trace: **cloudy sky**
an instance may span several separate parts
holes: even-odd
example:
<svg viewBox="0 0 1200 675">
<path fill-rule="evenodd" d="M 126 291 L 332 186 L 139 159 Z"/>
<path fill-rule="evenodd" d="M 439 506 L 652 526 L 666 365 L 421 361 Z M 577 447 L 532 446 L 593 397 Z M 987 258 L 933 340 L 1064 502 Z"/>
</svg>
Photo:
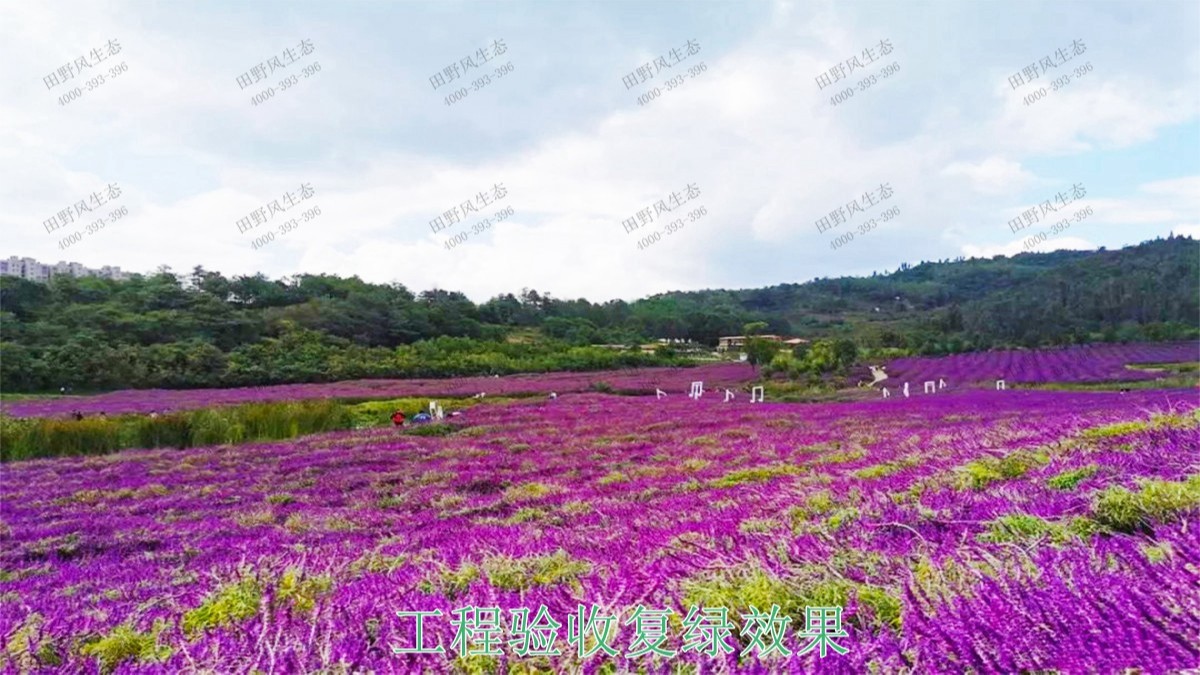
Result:
<svg viewBox="0 0 1200 675">
<path fill-rule="evenodd" d="M 743 288 L 894 269 L 903 262 L 1021 252 L 1027 240 L 1038 249 L 1119 247 L 1175 232 L 1200 237 L 1200 4 L 1192 0 L 1147 2 L 823 2 L 453 2 L 1 1 L 0 6 L 0 254 L 149 271 L 165 264 L 180 272 L 199 265 L 229 274 L 327 273 L 462 291 L 476 301 L 529 286 L 560 297 L 635 298 L 672 289 Z"/>
</svg>

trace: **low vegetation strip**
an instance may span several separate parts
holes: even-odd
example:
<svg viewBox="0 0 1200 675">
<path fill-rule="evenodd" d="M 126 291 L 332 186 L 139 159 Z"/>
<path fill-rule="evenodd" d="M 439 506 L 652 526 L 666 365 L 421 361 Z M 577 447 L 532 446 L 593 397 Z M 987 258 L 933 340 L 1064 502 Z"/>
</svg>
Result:
<svg viewBox="0 0 1200 675">
<path fill-rule="evenodd" d="M 0 414 L 0 463 L 50 457 L 105 454 L 129 448 L 185 448 L 289 439 L 315 433 L 392 425 L 390 417 L 395 410 L 402 410 L 409 419 L 427 407 L 428 400 L 423 398 L 380 401 L 352 404 L 324 400 L 260 403 L 180 411 L 155 416 L 134 414 L 107 416 L 92 416 L 79 420 L 71 418 L 11 418 Z M 446 423 L 406 428 L 406 433 L 443 435 L 453 430 Z M 440 399 L 444 408 L 458 409 L 484 403 L 473 399 Z M 504 402 L 512 399 L 499 397 L 489 402 Z"/>
</svg>

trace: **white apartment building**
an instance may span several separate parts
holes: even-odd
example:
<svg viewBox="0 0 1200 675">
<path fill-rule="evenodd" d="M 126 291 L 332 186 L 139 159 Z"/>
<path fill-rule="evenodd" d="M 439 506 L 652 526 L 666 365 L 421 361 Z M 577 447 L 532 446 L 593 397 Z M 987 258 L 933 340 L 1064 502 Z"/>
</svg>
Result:
<svg viewBox="0 0 1200 675">
<path fill-rule="evenodd" d="M 98 270 L 86 267 L 79 263 L 62 261 L 52 265 L 42 263 L 30 257 L 23 257 L 11 256 L 6 259 L 0 259 L 0 276 L 14 276 L 41 283 L 47 283 L 54 275 L 67 275 L 75 277 L 83 277 L 88 276 L 119 280 L 129 279 L 129 274 L 121 271 L 119 267 L 105 266 Z"/>
</svg>

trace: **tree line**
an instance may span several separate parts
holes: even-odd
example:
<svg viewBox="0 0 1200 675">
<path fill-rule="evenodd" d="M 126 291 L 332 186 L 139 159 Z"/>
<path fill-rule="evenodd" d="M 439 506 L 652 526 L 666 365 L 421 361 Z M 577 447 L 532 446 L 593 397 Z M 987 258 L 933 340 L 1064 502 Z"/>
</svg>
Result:
<svg viewBox="0 0 1200 675">
<path fill-rule="evenodd" d="M 167 268 L 126 280 L 58 277 L 43 285 L 12 277 L 0 278 L 0 388 L 7 392 L 157 387 L 202 387 L 326 381 L 365 377 L 433 377 L 677 364 L 683 361 L 667 347 L 650 354 L 599 347 L 603 345 L 635 346 L 655 338 L 682 338 L 713 347 L 721 336 L 742 334 L 749 323 L 757 332 L 828 341 L 804 360 L 813 372 L 844 364 L 850 343 L 862 349 L 912 354 L 942 354 L 1001 347 L 1029 347 L 1087 342 L 1194 339 L 1200 335 L 1200 242 L 1173 236 L 1114 251 L 1062 252 L 903 265 L 894 272 L 743 290 L 711 290 L 657 294 L 631 302 L 557 298 L 535 290 L 501 294 L 477 305 L 460 292 L 437 289 L 414 293 L 401 284 L 374 284 L 355 277 L 304 274 L 272 280 L 261 274 L 230 277 L 197 266 L 190 274 L 174 274 Z"/>
</svg>

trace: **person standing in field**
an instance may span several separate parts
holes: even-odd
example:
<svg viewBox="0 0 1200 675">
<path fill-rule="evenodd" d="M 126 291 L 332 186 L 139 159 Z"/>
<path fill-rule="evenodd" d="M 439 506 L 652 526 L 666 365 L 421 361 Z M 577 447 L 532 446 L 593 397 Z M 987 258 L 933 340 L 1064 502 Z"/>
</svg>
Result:
<svg viewBox="0 0 1200 675">
<path fill-rule="evenodd" d="M 399 427 L 405 425 L 405 415 L 401 410 L 397 410 L 392 414 L 391 419 L 395 427 Z"/>
</svg>

